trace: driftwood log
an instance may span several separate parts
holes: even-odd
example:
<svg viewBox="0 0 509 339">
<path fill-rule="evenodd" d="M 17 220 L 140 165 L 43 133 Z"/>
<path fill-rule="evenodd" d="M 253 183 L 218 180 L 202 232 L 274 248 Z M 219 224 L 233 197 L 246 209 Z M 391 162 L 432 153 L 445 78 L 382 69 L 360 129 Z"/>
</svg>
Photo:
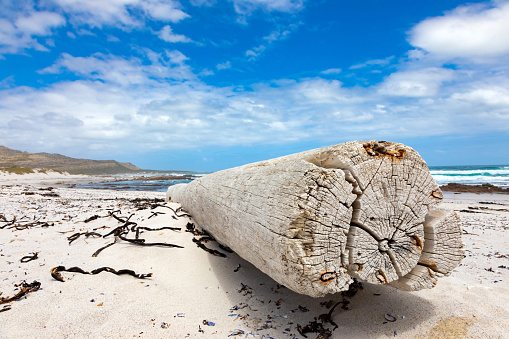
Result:
<svg viewBox="0 0 509 339">
<path fill-rule="evenodd" d="M 460 220 L 455 212 L 436 209 L 443 197 L 426 164 L 415 150 L 397 142 L 353 141 L 238 167 L 210 174 L 188 183 L 169 187 L 166 198 L 179 203 L 191 214 L 198 225 L 209 232 L 221 243 L 227 246 L 278 282 L 296 292 L 316 297 L 348 289 L 353 277 L 375 284 L 388 284 L 397 288 L 410 291 L 434 287 L 439 276 L 446 275 L 455 268 L 463 257 Z"/>
</svg>

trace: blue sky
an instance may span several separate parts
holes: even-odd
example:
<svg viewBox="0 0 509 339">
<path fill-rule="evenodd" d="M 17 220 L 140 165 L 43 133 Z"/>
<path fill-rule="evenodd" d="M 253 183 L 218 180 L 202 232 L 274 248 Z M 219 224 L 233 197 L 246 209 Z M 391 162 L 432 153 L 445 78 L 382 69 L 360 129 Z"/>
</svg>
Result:
<svg viewBox="0 0 509 339">
<path fill-rule="evenodd" d="M 305 150 L 353 140 L 387 140 L 401 142 L 415 148 L 430 165 L 509 164 L 509 1 L 475 1 L 429 0 L 425 1 L 251 0 L 0 0 L 0 145 L 24 151 L 58 153 L 80 158 L 109 159 L 132 162 L 142 168 L 212 171 Z"/>
</svg>

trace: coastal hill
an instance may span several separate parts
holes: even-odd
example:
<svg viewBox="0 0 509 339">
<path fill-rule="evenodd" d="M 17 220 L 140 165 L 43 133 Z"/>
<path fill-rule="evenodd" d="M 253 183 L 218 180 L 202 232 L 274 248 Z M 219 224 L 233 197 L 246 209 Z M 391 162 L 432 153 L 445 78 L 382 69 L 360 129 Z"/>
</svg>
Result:
<svg viewBox="0 0 509 339">
<path fill-rule="evenodd" d="M 100 160 L 78 159 L 65 156 L 59 154 L 39 153 L 32 153 L 14 150 L 0 145 L 0 168 L 19 167 L 45 169 L 51 169 L 57 171 L 64 171 L 73 174 L 115 174 L 132 173 L 142 170 L 131 163 L 124 163 L 111 160 Z"/>
</svg>

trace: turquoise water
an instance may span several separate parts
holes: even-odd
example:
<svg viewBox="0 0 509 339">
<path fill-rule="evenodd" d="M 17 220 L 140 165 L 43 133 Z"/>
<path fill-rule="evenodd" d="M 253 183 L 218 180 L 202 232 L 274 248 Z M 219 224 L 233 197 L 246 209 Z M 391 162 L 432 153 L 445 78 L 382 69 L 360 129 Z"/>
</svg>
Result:
<svg viewBox="0 0 509 339">
<path fill-rule="evenodd" d="M 489 183 L 498 186 L 505 187 L 509 187 L 509 165 L 501 165 L 499 166 L 433 166 L 429 167 L 431 173 L 433 177 L 439 185 L 445 185 L 449 183 L 472 184 L 478 184 Z M 190 180 L 123 180 L 129 177 L 119 177 L 120 181 L 79 185 L 76 187 L 81 188 L 106 189 L 140 191 L 157 191 L 161 192 L 166 191 L 169 186 L 177 184 L 190 182 Z M 194 175 L 201 176 L 205 174 L 188 173 Z M 175 175 L 175 173 L 168 172 L 167 174 Z M 157 173 L 158 176 L 166 173 Z"/>
<path fill-rule="evenodd" d="M 440 185 L 445 185 L 448 183 L 473 184 L 478 184 L 489 183 L 498 186 L 509 187 L 509 165 L 492 165 L 488 166 L 443 166 L 445 167 L 433 166 L 429 167 L 431 173 L 436 182 Z"/>
</svg>

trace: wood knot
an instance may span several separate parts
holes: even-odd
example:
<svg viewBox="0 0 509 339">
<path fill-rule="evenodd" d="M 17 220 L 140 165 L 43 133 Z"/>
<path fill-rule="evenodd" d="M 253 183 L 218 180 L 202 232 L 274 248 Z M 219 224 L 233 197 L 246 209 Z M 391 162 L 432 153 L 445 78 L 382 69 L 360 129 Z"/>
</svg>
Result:
<svg viewBox="0 0 509 339">
<path fill-rule="evenodd" d="M 322 271 L 320 275 L 320 280 L 322 284 L 328 284 L 337 277 L 335 272 Z"/>
<path fill-rule="evenodd" d="M 416 235 L 412 235 L 411 237 L 416 241 L 415 245 L 414 243 L 411 244 L 418 248 L 422 251 L 423 249 L 423 244 L 420 238 Z"/>
<path fill-rule="evenodd" d="M 384 272 L 381 269 L 377 271 L 376 275 L 375 275 L 378 280 L 381 284 L 387 284 L 388 282 L 387 276 L 386 276 Z"/>
<path fill-rule="evenodd" d="M 362 144 L 368 155 L 375 157 L 387 158 L 393 162 L 398 163 L 406 154 L 406 150 L 402 149 L 389 149 L 391 143 L 385 141 L 377 142 L 373 142 Z"/>
<path fill-rule="evenodd" d="M 431 196 L 438 199 L 443 199 L 443 193 L 439 190 L 437 191 L 432 191 Z"/>
<path fill-rule="evenodd" d="M 419 261 L 419 265 L 420 264 L 429 268 L 435 269 L 436 267 L 437 269 L 437 263 L 433 261 L 425 259 L 426 260 Z"/>
<path fill-rule="evenodd" d="M 385 252 L 388 250 L 389 250 L 389 245 L 388 240 L 384 239 L 385 240 L 381 240 L 378 244 L 378 247 L 380 251 Z"/>
<path fill-rule="evenodd" d="M 352 264 L 348 266 L 348 270 L 356 272 L 361 272 L 363 269 L 363 264 L 357 263 L 353 263 L 355 264 Z"/>
</svg>

